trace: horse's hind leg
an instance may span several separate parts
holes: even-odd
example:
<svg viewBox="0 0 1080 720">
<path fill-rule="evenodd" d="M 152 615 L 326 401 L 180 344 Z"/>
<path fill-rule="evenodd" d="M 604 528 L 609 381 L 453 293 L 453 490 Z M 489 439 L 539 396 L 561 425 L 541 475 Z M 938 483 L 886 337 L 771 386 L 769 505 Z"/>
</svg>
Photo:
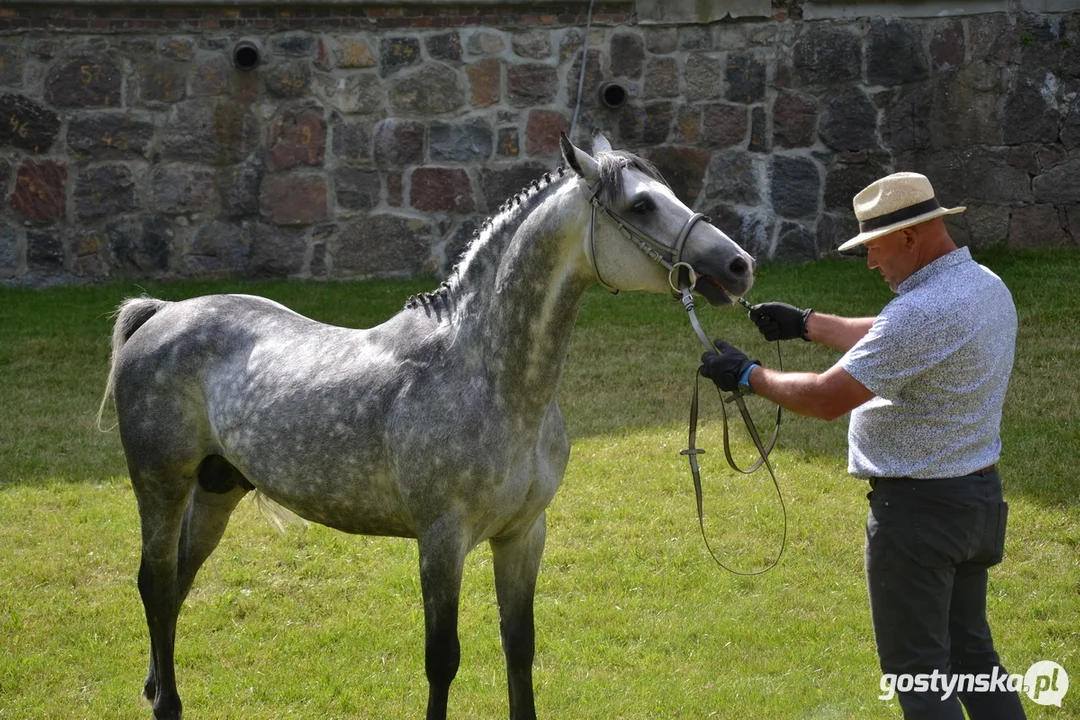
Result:
<svg viewBox="0 0 1080 720">
<path fill-rule="evenodd" d="M 156 720 L 180 720 L 181 704 L 176 688 L 173 661 L 175 630 L 180 598 L 178 576 L 179 543 L 188 495 L 195 478 L 181 473 L 143 473 L 132 470 L 132 482 L 139 505 L 142 535 L 142 555 L 138 578 L 138 586 L 143 603 L 150 637 L 152 662 L 155 677 L 154 716 Z"/>
<path fill-rule="evenodd" d="M 177 568 L 177 614 L 188 594 L 198 571 L 217 546 L 223 536 L 232 512 L 248 490 L 236 484 L 226 490 L 227 485 L 208 481 L 205 461 L 199 472 L 199 483 L 192 488 L 184 513 L 178 549 Z M 155 658 L 152 650 L 143 692 L 144 698 L 154 702 L 158 685 Z"/>
<path fill-rule="evenodd" d="M 536 720 L 532 680 L 532 667 L 534 656 L 534 620 L 533 611 L 535 587 L 545 540 L 545 517 L 542 513 L 530 528 L 521 534 L 508 539 L 492 539 L 489 544 L 492 548 L 496 590 L 500 613 L 500 632 L 506 660 L 511 720 Z"/>
</svg>

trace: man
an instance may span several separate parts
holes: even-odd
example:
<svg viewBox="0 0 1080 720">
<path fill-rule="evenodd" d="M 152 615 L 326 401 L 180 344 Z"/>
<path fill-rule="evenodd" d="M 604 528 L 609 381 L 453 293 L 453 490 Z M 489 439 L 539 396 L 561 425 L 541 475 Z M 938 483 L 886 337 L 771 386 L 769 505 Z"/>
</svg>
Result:
<svg viewBox="0 0 1080 720">
<path fill-rule="evenodd" d="M 739 349 L 717 340 L 717 352 L 703 355 L 701 372 L 726 392 L 742 387 L 800 414 L 831 420 L 849 412 L 849 473 L 870 482 L 865 558 L 873 624 L 882 672 L 938 677 L 930 691 L 897 693 L 906 719 L 964 719 L 961 701 L 972 720 L 1025 718 L 1018 695 L 999 683 L 986 692 L 954 692 L 942 701 L 944 676 L 968 674 L 1004 675 L 986 617 L 987 569 L 1002 560 L 1007 510 L 995 464 L 1000 454 L 1000 417 L 1013 360 L 1017 320 L 1011 295 L 1000 279 L 952 242 L 942 217 L 965 209 L 940 207 L 928 178 L 914 173 L 897 173 L 877 181 L 856 195 L 853 202 L 861 233 L 839 247 L 841 251 L 865 244 L 869 269 L 878 269 L 897 295 L 876 318 L 849 319 L 771 302 L 755 306 L 749 314 L 767 340 L 803 338 L 845 353 L 835 366 L 821 374 L 778 372 L 751 362 Z"/>
</svg>

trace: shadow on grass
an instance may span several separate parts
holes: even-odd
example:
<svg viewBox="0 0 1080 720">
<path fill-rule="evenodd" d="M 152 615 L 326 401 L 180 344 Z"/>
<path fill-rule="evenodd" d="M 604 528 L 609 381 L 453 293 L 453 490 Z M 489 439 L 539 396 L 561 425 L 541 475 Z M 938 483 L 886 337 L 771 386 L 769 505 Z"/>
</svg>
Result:
<svg viewBox="0 0 1080 720">
<path fill-rule="evenodd" d="M 333 283 L 231 280 L 175 283 L 122 283 L 36 291 L 0 287 L 0 370 L 11 380 L 0 402 L 0 487 L 63 478 L 73 482 L 127 474 L 117 433 L 100 433 L 92 426 L 107 370 L 112 311 L 123 298 L 145 293 L 171 301 L 209 293 L 242 292 L 266 296 L 323 322 L 350 327 L 371 327 L 396 313 L 410 294 L 434 288 L 435 280 Z M 1080 305 L 1080 290 L 1073 280 L 1080 272 L 1080 254 L 1069 251 L 1005 252 L 995 250 L 978 257 L 1010 285 L 1020 314 L 1017 360 L 1003 424 L 1003 476 L 1010 490 L 1048 505 L 1075 506 L 1080 500 L 1075 488 L 1080 442 L 1080 346 L 1074 328 Z M 685 427 L 692 384 L 701 350 L 679 303 L 669 298 L 630 293 L 614 297 L 596 288 L 584 300 L 559 397 L 573 438 L 623 434 L 647 428 Z M 751 301 L 778 300 L 848 316 L 873 315 L 892 297 L 891 291 L 859 258 L 796 266 L 761 266 Z M 846 420 L 829 424 L 788 415 L 780 443 L 790 453 L 846 466 Z M 723 337 L 775 367 L 775 349 L 762 341 L 740 308 L 702 309 L 700 315 L 709 335 Z M 835 362 L 839 354 L 805 342 L 783 343 L 786 369 L 822 371 Z M 704 422 L 716 422 L 718 400 L 708 383 L 702 385 Z M 771 407 L 759 400 L 751 408 L 765 432 L 771 425 Z"/>
</svg>

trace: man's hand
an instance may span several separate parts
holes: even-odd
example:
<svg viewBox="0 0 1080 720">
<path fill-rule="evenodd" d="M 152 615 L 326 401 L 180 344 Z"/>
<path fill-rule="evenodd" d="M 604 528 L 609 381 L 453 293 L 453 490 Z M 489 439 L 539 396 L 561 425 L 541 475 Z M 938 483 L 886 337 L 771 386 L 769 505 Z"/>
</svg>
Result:
<svg viewBox="0 0 1080 720">
<path fill-rule="evenodd" d="M 721 340 L 714 340 L 718 352 L 704 352 L 701 358 L 702 365 L 699 369 L 700 374 L 712 380 L 721 391 L 732 392 L 738 390 L 740 386 L 740 380 L 745 380 L 745 385 L 749 388 L 748 379 L 749 371 L 754 366 L 761 365 L 756 361 L 750 361 L 741 350 Z"/>
<path fill-rule="evenodd" d="M 798 338 L 806 340 L 807 320 L 813 309 L 801 309 L 782 302 L 768 302 L 753 306 L 749 311 L 749 316 L 767 341 L 788 340 Z"/>
</svg>

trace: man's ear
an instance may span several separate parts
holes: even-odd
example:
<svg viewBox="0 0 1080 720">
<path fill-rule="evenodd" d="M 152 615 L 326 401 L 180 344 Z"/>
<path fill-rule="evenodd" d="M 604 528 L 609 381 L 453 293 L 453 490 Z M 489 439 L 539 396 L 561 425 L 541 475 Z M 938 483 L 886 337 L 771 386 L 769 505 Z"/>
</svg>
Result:
<svg viewBox="0 0 1080 720">
<path fill-rule="evenodd" d="M 599 171 L 598 164 L 592 156 L 573 145 L 564 132 L 560 134 L 560 145 L 564 161 L 576 174 L 585 179 L 588 185 L 596 187 L 599 177 Z"/>
<path fill-rule="evenodd" d="M 914 226 L 902 229 L 901 232 L 904 239 L 904 248 L 910 250 L 917 244 L 919 232 Z"/>
</svg>

